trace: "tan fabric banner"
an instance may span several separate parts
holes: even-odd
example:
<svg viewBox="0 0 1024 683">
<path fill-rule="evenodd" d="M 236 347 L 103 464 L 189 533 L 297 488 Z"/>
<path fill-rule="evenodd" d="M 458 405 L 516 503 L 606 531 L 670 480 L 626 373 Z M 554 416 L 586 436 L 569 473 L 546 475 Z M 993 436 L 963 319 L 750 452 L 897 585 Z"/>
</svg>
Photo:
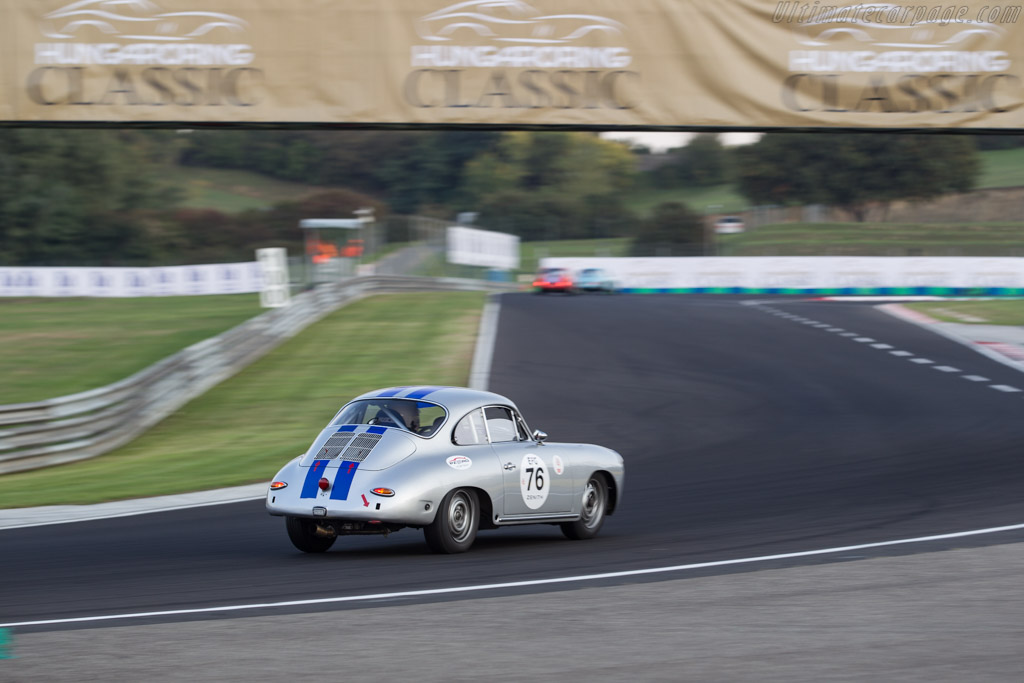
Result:
<svg viewBox="0 0 1024 683">
<path fill-rule="evenodd" d="M 836 4 L 750 0 L 467 0 L 78 0 L 0 0 L 0 122 L 224 122 L 338 124 L 416 124 L 673 128 L 709 126 L 723 128 L 824 127 L 1024 129 L 1024 23 L 1021 6 L 970 2 L 959 5 Z"/>
</svg>

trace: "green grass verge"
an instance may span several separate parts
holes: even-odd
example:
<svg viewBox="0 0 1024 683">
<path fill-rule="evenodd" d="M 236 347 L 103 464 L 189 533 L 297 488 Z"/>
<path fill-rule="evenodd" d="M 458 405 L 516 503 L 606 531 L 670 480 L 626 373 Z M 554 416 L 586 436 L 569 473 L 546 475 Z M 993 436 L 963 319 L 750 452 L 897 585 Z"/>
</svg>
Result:
<svg viewBox="0 0 1024 683">
<path fill-rule="evenodd" d="M 905 304 L 907 307 L 942 321 L 967 324 L 984 324 L 1018 326 L 1024 326 L 1024 300 L 1015 299 L 1011 300 L 944 301 L 936 302 L 924 302 Z"/>
<path fill-rule="evenodd" d="M 199 397 L 125 447 L 93 459 L 46 469 L 0 476 L 0 508 L 63 504 L 80 504 L 209 489 L 269 480 L 286 461 L 305 450 L 319 431 L 346 400 L 366 391 L 392 385 L 463 385 L 467 381 L 484 294 L 475 292 L 380 295 L 354 303 L 323 319 L 232 378 Z"/>
<path fill-rule="evenodd" d="M 228 214 L 251 209 L 266 209 L 281 201 L 294 201 L 324 189 L 316 186 L 277 180 L 260 174 L 246 171 L 196 167 L 173 166 L 167 169 L 166 177 L 182 190 L 182 199 L 179 205 L 186 208 L 216 209 Z"/>
<path fill-rule="evenodd" d="M 718 252 L 722 256 L 802 255 L 931 256 L 980 256 L 989 255 L 1024 256 L 1024 222 L 992 222 L 967 224 L 835 223 L 799 223 L 767 225 L 740 234 L 716 236 Z"/>
<path fill-rule="evenodd" d="M 744 211 L 750 203 L 738 192 L 734 184 L 722 184 L 708 187 L 686 187 L 666 189 L 639 187 L 631 191 L 624 199 L 626 206 L 641 217 L 650 215 L 658 204 L 668 202 L 682 202 L 700 214 L 711 213 L 717 214 Z"/>
<path fill-rule="evenodd" d="M 979 153 L 981 161 L 981 168 L 976 185 L 977 189 L 1024 186 L 1024 147 L 1012 149 L 1000 150 L 991 150 Z"/>
<path fill-rule="evenodd" d="M 82 298 L 65 299 L 35 298 L 0 299 L 0 388 L 0 404 L 38 401 L 96 388 L 122 379 L 192 344 L 216 335 L 261 313 L 257 294 L 108 299 Z"/>
</svg>

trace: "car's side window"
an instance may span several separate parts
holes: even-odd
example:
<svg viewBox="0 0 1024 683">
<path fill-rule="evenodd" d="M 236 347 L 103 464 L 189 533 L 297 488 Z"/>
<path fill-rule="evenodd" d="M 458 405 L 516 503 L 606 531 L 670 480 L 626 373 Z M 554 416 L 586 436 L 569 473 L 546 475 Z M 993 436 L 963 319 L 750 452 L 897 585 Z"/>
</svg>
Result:
<svg viewBox="0 0 1024 683">
<path fill-rule="evenodd" d="M 485 412 L 487 420 L 487 426 L 492 443 L 515 441 L 520 440 L 516 426 L 516 422 L 511 410 L 505 407 L 492 406 L 486 408 Z"/>
<path fill-rule="evenodd" d="M 464 445 L 487 444 L 487 439 L 486 430 L 484 424 L 483 411 L 480 409 L 475 409 L 461 419 L 454 429 L 452 440 L 457 445 Z"/>
</svg>

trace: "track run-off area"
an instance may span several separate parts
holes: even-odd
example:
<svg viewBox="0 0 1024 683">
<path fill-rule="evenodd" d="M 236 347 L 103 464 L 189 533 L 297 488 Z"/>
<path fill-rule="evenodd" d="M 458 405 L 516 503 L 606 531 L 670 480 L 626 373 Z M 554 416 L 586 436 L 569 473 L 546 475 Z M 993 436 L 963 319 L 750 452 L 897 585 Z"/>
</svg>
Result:
<svg viewBox="0 0 1024 683">
<path fill-rule="evenodd" d="M 811 301 L 784 297 L 645 295 L 502 295 L 488 388 L 516 400 L 531 428 L 547 431 L 550 441 L 593 442 L 618 450 L 627 462 L 623 503 L 593 541 L 571 542 L 552 525 L 482 531 L 469 553 L 451 556 L 430 555 L 419 532 L 409 529 L 387 537 L 343 537 L 324 555 L 304 555 L 291 547 L 280 519 L 267 516 L 260 500 L 112 519 L 0 531 L 0 619 L 21 640 L 47 634 L 69 638 L 81 628 L 131 632 L 131 628 L 240 628 L 245 616 L 317 621 L 348 612 L 379 628 L 392 628 L 408 614 L 476 613 L 480 603 L 501 604 L 502 621 L 553 620 L 575 613 L 575 601 L 587 597 L 599 622 L 623 628 L 671 620 L 651 604 L 622 596 L 625 590 L 646 591 L 683 614 L 713 591 L 742 596 L 756 573 L 834 571 L 909 562 L 917 555 L 955 558 L 957 553 L 995 552 L 1024 540 L 1024 373 L 863 303 Z M 503 669 L 511 680 L 553 671 L 582 672 L 585 660 L 569 657 L 564 667 Z M 886 585 L 915 578 L 883 572 Z M 797 578 L 790 602 L 805 600 Z M 719 581 L 691 596 L 686 588 Z M 478 615 L 469 621 L 484 629 L 488 618 Z M 650 636 L 637 648 L 658 646 Z M 600 677 L 622 674 L 608 667 Z"/>
</svg>

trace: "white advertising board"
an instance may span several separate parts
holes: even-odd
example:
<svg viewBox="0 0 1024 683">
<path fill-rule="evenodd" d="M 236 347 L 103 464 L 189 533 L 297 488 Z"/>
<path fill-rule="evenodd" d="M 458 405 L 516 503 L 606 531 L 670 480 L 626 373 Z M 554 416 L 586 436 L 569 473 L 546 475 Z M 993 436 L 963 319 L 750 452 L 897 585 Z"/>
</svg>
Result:
<svg viewBox="0 0 1024 683">
<path fill-rule="evenodd" d="M 450 263 L 513 270 L 519 268 L 519 237 L 514 235 L 459 226 L 450 226 L 447 230 L 447 258 Z"/>
<path fill-rule="evenodd" d="M 290 289 L 287 258 L 287 250 L 283 248 L 264 248 L 256 250 L 257 260 L 260 266 L 262 281 L 262 287 L 260 291 L 260 303 L 263 308 L 276 308 L 288 305 L 290 298 Z"/>
<path fill-rule="evenodd" d="M 0 267 L 0 297 L 145 297 L 253 293 L 261 291 L 262 279 L 258 262 L 159 267 Z"/>
<path fill-rule="evenodd" d="M 830 294 L 849 293 L 921 293 L 960 294 L 983 290 L 993 294 L 1018 294 L 1024 291 L 1024 258 L 1016 257 L 668 257 L 608 258 L 552 257 L 542 259 L 541 266 L 568 268 L 576 272 L 586 268 L 602 268 L 611 274 L 618 288 L 625 290 L 700 292 L 731 290 L 750 293 L 790 291 Z"/>
</svg>

